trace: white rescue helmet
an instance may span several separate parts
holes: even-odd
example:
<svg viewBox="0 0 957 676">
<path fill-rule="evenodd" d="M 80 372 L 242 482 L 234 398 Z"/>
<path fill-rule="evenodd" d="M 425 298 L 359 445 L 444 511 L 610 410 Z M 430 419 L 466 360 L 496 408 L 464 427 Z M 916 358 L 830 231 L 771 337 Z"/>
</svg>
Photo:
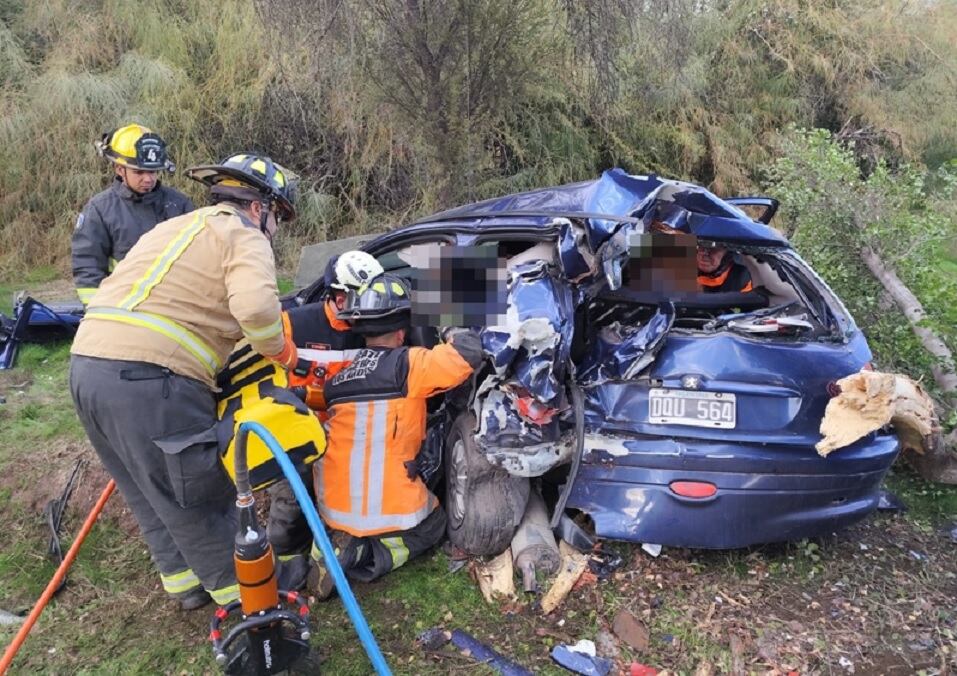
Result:
<svg viewBox="0 0 957 676">
<path fill-rule="evenodd" d="M 374 278 L 384 273 L 383 266 L 371 255 L 361 250 L 351 250 L 339 255 L 334 264 L 334 279 L 329 280 L 329 288 L 344 291 L 352 289 L 358 289 L 367 284 Z"/>
</svg>

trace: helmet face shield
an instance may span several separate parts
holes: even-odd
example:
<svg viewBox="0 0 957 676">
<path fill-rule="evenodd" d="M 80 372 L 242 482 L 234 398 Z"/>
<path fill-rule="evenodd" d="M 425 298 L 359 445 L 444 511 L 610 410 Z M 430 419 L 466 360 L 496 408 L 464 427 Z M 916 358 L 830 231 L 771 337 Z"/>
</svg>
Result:
<svg viewBox="0 0 957 676">
<path fill-rule="evenodd" d="M 411 316 L 411 294 L 406 282 L 396 275 L 383 274 L 373 279 L 369 284 L 356 289 L 351 289 L 347 291 L 344 307 L 337 315 L 339 319 L 360 323 L 364 320 L 377 319 L 403 314 Z"/>
</svg>

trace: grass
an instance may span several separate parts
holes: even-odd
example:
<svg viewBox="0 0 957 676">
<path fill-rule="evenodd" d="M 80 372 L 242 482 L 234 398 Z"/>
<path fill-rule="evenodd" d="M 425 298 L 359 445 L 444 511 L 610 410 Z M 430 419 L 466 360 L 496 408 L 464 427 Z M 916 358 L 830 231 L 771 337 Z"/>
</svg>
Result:
<svg viewBox="0 0 957 676">
<path fill-rule="evenodd" d="M 837 671 L 839 657 L 853 660 L 860 673 L 875 673 L 899 664 L 906 673 L 954 659 L 957 619 L 951 602 L 957 594 L 957 561 L 942 528 L 957 519 L 957 487 L 929 485 L 901 465 L 888 477 L 888 487 L 910 507 L 906 513 L 879 514 L 830 538 L 726 552 L 667 549 L 655 560 L 632 544 L 606 543 L 621 553 L 625 564 L 608 580 L 577 589 L 554 616 L 543 618 L 533 604 L 485 604 L 466 570 L 450 575 L 446 555 L 434 552 L 375 583 L 355 586 L 356 595 L 395 674 L 494 673 L 448 647 L 431 655 L 415 644 L 416 635 L 433 626 L 464 629 L 537 673 L 562 673 L 547 656 L 554 644 L 596 636 L 609 629 L 618 610 L 628 609 L 649 629 L 650 643 L 643 651 L 620 644 L 620 663 L 635 661 L 688 674 L 704 664 L 726 674 L 738 660 L 757 672 L 789 665 L 807 671 Z M 146 674 L 217 673 L 207 641 L 208 612 L 183 614 L 165 601 L 145 547 L 119 496 L 113 497 L 69 573 L 69 585 L 45 611 L 17 659 L 13 673 Z M 58 494 L 77 456 L 89 460 L 65 518 L 63 544 L 66 548 L 105 481 L 74 416 L 67 385 L 68 346 L 56 344 L 24 346 L 15 370 L 0 373 L 0 392 L 8 403 L 0 405 L 0 511 L 6 537 L 0 540 L 0 609 L 19 613 L 29 608 L 55 570 L 45 553 L 49 534 L 40 513 L 45 502 Z M 327 674 L 367 674 L 371 670 L 340 602 L 312 604 L 313 648 Z M 926 655 L 910 648 L 924 639 L 933 643 Z M 2 627 L 0 644 L 10 639 L 14 629 Z"/>
</svg>

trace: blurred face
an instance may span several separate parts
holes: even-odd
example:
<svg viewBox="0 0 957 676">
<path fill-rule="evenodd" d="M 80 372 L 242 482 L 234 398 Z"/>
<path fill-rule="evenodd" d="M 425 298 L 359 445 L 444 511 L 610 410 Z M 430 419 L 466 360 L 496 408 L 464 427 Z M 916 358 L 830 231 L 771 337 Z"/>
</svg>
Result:
<svg viewBox="0 0 957 676">
<path fill-rule="evenodd" d="M 158 176 L 158 171 L 150 171 L 116 165 L 115 169 L 116 173 L 130 190 L 139 194 L 145 194 L 153 190 L 157 184 Z"/>
<path fill-rule="evenodd" d="M 697 251 L 697 266 L 699 273 L 706 274 L 714 273 L 720 266 L 723 258 L 727 252 L 727 249 L 723 247 L 715 247 L 711 248 L 699 247 Z"/>
</svg>

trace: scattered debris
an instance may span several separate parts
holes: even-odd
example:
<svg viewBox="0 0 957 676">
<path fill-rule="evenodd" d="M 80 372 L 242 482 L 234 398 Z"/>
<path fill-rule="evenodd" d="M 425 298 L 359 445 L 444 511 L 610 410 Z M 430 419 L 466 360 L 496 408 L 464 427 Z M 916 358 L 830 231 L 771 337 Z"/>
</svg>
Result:
<svg viewBox="0 0 957 676">
<path fill-rule="evenodd" d="M 511 548 L 510 547 L 487 563 L 477 563 L 472 566 L 472 572 L 486 601 L 490 603 L 502 598 L 511 599 L 515 598 L 514 577 Z"/>
<path fill-rule="evenodd" d="M 595 575 L 598 580 L 604 580 L 611 576 L 622 565 L 624 560 L 622 556 L 613 550 L 600 550 L 592 553 L 588 561 L 589 571 Z"/>
<path fill-rule="evenodd" d="M 555 610 L 564 600 L 587 566 L 587 558 L 562 540 L 559 545 L 562 558 L 559 572 L 552 585 L 541 600 L 541 606 L 544 614 L 548 614 Z"/>
<path fill-rule="evenodd" d="M 596 648 L 598 654 L 614 661 L 618 660 L 620 656 L 620 650 L 618 640 L 612 632 L 602 628 L 597 632 L 595 640 Z"/>
<path fill-rule="evenodd" d="M 878 505 L 877 509 L 881 511 L 906 511 L 908 506 L 896 495 L 886 489 L 881 489 L 879 496 Z"/>
<path fill-rule="evenodd" d="M 655 558 L 657 558 L 661 553 L 662 549 L 662 545 L 658 544 L 643 543 L 641 547 L 644 552 Z"/>
<path fill-rule="evenodd" d="M 625 609 L 620 609 L 616 614 L 613 620 L 612 626 L 612 630 L 616 636 L 636 651 L 643 652 L 647 650 L 649 645 L 649 632 L 646 626 L 629 611 Z"/>
<path fill-rule="evenodd" d="M 928 556 L 922 553 L 915 550 L 909 550 L 908 553 L 913 559 L 923 562 L 928 560 Z"/>
<path fill-rule="evenodd" d="M 465 655 L 485 664 L 504 676 L 531 676 L 531 672 L 520 665 L 505 657 L 469 634 L 457 629 L 450 632 L 436 627 L 425 631 L 418 637 L 418 641 L 425 649 L 433 652 L 450 642 Z"/>
<path fill-rule="evenodd" d="M 0 626 L 16 626 L 22 624 L 26 618 L 0 609 Z"/>
<path fill-rule="evenodd" d="M 657 676 L 658 670 L 652 667 L 636 662 L 632 662 L 628 671 L 628 676 Z"/>
<path fill-rule="evenodd" d="M 557 571 L 561 563 L 561 554 L 549 525 L 549 520 L 544 500 L 537 491 L 532 489 L 523 518 L 512 540 L 511 547 L 514 565 L 522 574 L 524 592 L 538 592 L 536 572 L 541 571 L 550 575 Z"/>
<path fill-rule="evenodd" d="M 952 541 L 957 542 L 957 524 L 956 524 L 950 529 L 949 534 Z"/>
<path fill-rule="evenodd" d="M 67 505 L 76 485 L 81 467 L 84 462 L 83 458 L 78 458 L 72 471 L 59 497 L 51 500 L 45 505 L 44 515 L 51 532 L 47 554 L 58 567 L 64 560 L 59 537 L 62 521 Z M 54 592 L 56 596 L 67 584 L 65 575 Z"/>
<path fill-rule="evenodd" d="M 588 640 L 581 640 L 576 644 L 572 646 L 563 644 L 554 647 L 551 653 L 552 659 L 561 666 L 570 671 L 585 676 L 607 676 L 613 665 L 611 661 L 596 655 L 594 643 Z"/>
<path fill-rule="evenodd" d="M 844 656 L 840 656 L 838 661 L 840 666 L 847 670 L 848 672 L 853 674 L 855 672 L 855 668 L 853 662 Z"/>
</svg>

